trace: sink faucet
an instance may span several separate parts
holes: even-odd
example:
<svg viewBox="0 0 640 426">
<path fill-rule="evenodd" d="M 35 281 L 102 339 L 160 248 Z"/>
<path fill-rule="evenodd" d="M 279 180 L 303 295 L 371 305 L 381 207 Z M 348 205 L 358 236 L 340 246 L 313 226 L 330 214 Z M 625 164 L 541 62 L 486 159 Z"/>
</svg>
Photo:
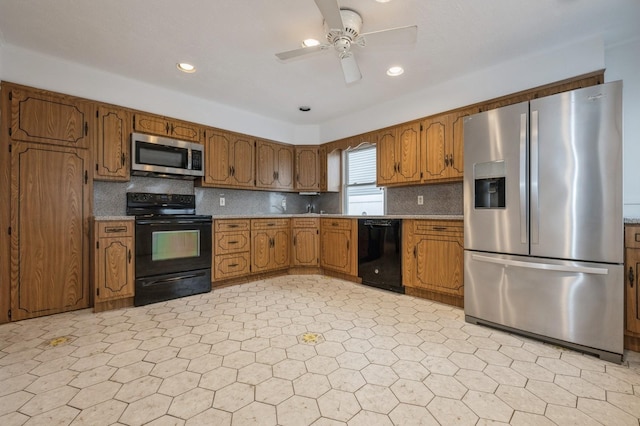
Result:
<svg viewBox="0 0 640 426">
<path fill-rule="evenodd" d="M 313 213 L 314 207 L 312 204 L 308 204 L 306 207 L 306 213 Z"/>
</svg>

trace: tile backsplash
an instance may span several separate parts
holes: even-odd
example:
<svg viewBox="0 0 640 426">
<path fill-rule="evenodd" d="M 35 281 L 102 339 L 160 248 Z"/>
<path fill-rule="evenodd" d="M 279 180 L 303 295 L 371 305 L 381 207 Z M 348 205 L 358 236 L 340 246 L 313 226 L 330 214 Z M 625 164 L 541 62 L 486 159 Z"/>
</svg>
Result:
<svg viewBox="0 0 640 426">
<path fill-rule="evenodd" d="M 315 213 L 322 211 L 332 214 L 339 214 L 341 210 L 340 193 L 325 193 L 317 195 L 302 195 L 292 192 L 278 192 L 194 187 L 193 181 L 172 179 L 132 176 L 130 182 L 94 182 L 94 216 L 122 216 L 126 214 L 126 192 L 170 193 L 175 194 L 196 194 L 197 214 L 209 214 L 215 216 L 275 214 L 283 213 L 292 214 L 305 213 L 309 204 Z M 392 187 L 386 189 L 387 205 L 387 214 L 427 215 L 432 214 L 463 214 L 462 182 L 455 183 L 401 187 L 397 188 Z M 424 205 L 417 205 L 418 195 L 423 195 Z M 220 205 L 220 198 L 224 198 L 224 206 Z M 283 212 L 283 200 L 287 209 Z"/>
</svg>

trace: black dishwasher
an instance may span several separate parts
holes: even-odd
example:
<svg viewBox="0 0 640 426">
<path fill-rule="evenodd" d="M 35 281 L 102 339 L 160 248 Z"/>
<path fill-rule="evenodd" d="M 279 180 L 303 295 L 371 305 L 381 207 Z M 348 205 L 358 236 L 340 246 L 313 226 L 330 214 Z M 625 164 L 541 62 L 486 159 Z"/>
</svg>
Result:
<svg viewBox="0 0 640 426">
<path fill-rule="evenodd" d="M 402 284 L 401 261 L 401 227 L 402 221 L 398 219 L 358 219 L 358 274 L 363 284 L 404 294 L 404 288 Z"/>
</svg>

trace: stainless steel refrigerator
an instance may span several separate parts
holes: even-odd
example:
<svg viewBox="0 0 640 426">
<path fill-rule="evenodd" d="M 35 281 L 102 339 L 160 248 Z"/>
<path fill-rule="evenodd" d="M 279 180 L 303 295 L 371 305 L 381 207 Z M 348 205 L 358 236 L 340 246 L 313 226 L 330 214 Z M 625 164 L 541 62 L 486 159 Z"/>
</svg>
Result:
<svg viewBox="0 0 640 426">
<path fill-rule="evenodd" d="M 623 351 L 623 318 L 624 314 L 622 184 L 622 82 L 612 82 L 521 103 L 467 117 L 464 124 L 464 172 L 465 316 L 467 321 L 502 328 L 593 354 L 614 362 L 621 362 Z"/>
</svg>

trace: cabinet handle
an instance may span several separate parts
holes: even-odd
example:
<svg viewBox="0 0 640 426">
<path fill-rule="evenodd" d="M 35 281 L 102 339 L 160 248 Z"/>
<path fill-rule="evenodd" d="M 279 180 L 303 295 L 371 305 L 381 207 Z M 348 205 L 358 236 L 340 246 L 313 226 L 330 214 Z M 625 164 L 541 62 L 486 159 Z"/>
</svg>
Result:
<svg viewBox="0 0 640 426">
<path fill-rule="evenodd" d="M 232 176 L 235 176 L 235 166 L 231 166 Z"/>
<path fill-rule="evenodd" d="M 230 165 L 228 168 L 228 172 L 229 176 L 233 176 L 232 172 L 232 168 Z"/>
<path fill-rule="evenodd" d="M 126 165 L 125 164 L 125 155 L 123 152 L 121 155 L 122 166 Z"/>
<path fill-rule="evenodd" d="M 131 251 L 131 249 L 129 249 L 128 252 L 128 263 L 131 263 L 132 256 Z"/>
<path fill-rule="evenodd" d="M 293 242 L 294 247 L 297 243 L 297 238 L 298 237 L 294 236 L 293 241 Z"/>
<path fill-rule="evenodd" d="M 276 180 L 276 173 L 274 170 L 273 175 L 273 179 Z"/>
<path fill-rule="evenodd" d="M 124 232 L 128 229 L 125 227 L 108 227 L 106 228 L 105 229 L 105 233 L 115 233 Z"/>
<path fill-rule="evenodd" d="M 238 241 L 229 241 L 228 244 L 238 244 Z"/>
<path fill-rule="evenodd" d="M 233 268 L 239 266 L 239 264 L 235 263 L 227 265 L 231 268 Z"/>
<path fill-rule="evenodd" d="M 271 227 L 275 226 L 275 223 L 268 223 L 265 225 Z"/>
<path fill-rule="evenodd" d="M 434 226 L 433 229 L 433 230 L 438 231 L 443 231 L 447 230 L 447 227 Z"/>
<path fill-rule="evenodd" d="M 448 155 L 450 156 L 450 166 L 453 166 L 454 165 L 454 161 L 453 154 Z"/>
<path fill-rule="evenodd" d="M 449 155 L 445 154 L 444 163 L 445 161 L 445 163 L 446 168 L 449 164 L 448 156 Z"/>
<path fill-rule="evenodd" d="M 418 247 L 414 246 L 413 253 L 414 258 L 418 257 L 417 256 L 417 248 Z"/>
<path fill-rule="evenodd" d="M 633 288 L 634 280 L 635 282 L 634 272 L 632 267 L 630 267 L 628 276 L 630 288 Z"/>
<path fill-rule="evenodd" d="M 168 133 L 169 135 L 169 128 L 170 130 L 169 123 L 167 122 L 165 127 L 167 135 Z"/>
<path fill-rule="evenodd" d="M 331 226 L 337 227 L 339 224 L 337 222 L 333 222 L 332 221 Z"/>
<path fill-rule="evenodd" d="M 236 228 L 240 226 L 236 224 L 235 224 L 230 224 L 226 226 L 229 228 Z"/>
</svg>

